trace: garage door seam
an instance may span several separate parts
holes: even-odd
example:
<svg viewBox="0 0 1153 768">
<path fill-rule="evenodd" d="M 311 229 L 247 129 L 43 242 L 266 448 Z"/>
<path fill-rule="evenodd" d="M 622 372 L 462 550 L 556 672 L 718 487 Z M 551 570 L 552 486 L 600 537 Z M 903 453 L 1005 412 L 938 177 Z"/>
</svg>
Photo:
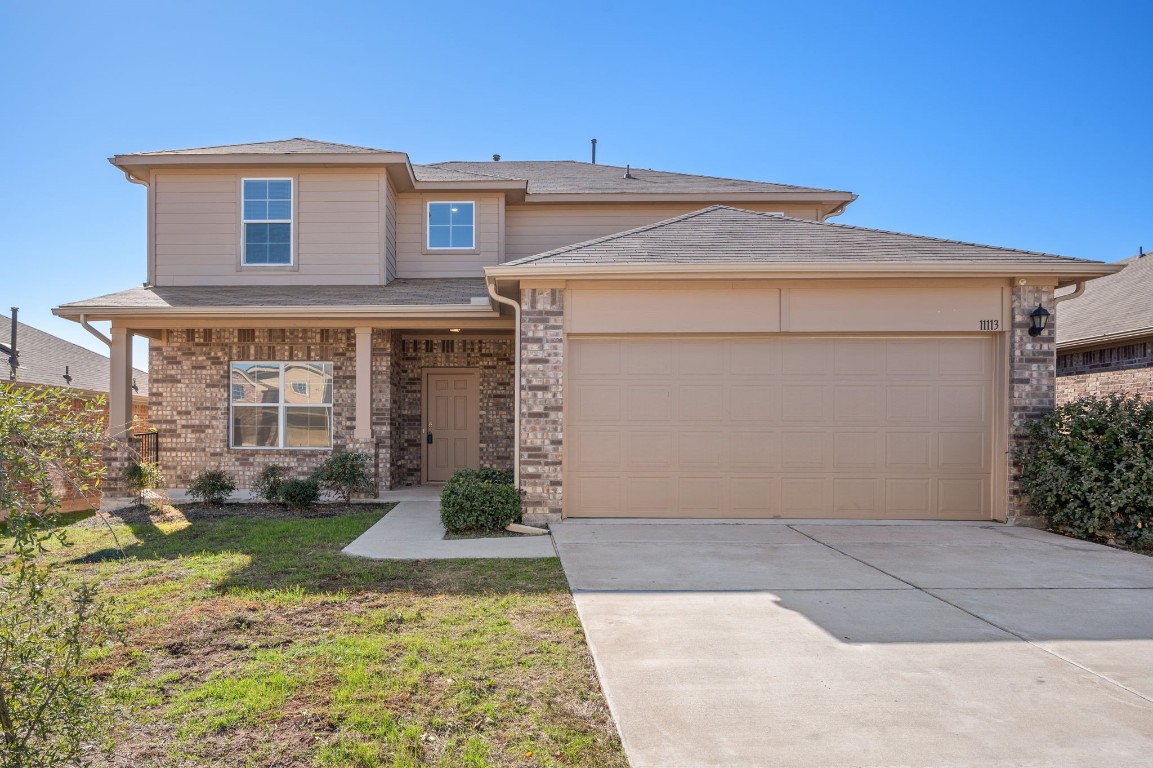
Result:
<svg viewBox="0 0 1153 768">
<path fill-rule="evenodd" d="M 814 537 L 790 524 L 788 527 L 812 541 L 906 585 L 936 600 L 956 609 L 1025 643 L 1100 680 L 1117 687 L 1153 705 L 1153 698 L 1083 665 L 1035 642 L 1007 627 L 1002 626 L 963 607 L 953 603 L 934 593 L 870 563 L 865 561 Z"/>
</svg>

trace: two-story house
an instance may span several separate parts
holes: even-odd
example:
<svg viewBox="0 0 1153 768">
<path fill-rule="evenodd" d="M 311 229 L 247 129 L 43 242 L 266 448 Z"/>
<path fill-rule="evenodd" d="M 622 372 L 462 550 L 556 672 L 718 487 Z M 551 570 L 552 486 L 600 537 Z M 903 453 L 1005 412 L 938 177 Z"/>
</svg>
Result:
<svg viewBox="0 0 1153 768">
<path fill-rule="evenodd" d="M 1018 514 L 1010 458 L 1022 421 L 1054 405 L 1053 323 L 1040 330 L 1057 289 L 1117 270 L 1106 264 L 827 223 L 856 197 L 847 192 L 564 161 L 412 163 L 405 153 L 297 139 L 265 143 L 121 155 L 110 161 L 148 192 L 147 277 L 142 287 L 63 305 L 54 311 L 76 321 L 111 320 L 112 423 L 127 421 L 132 335 L 150 338 L 151 423 L 159 430 L 163 468 L 176 486 L 207 468 L 224 468 L 246 485 L 270 462 L 308 470 L 338 448 L 375 455 L 378 488 L 443 481 L 463 466 L 514 467 L 529 523 L 569 516 L 1005 519 Z"/>
</svg>

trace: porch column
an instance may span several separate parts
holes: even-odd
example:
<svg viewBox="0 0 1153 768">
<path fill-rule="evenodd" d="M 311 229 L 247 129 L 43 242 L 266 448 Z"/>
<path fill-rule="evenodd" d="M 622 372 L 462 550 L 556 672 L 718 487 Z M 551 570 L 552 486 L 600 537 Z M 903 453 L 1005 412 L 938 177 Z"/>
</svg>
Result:
<svg viewBox="0 0 1153 768">
<path fill-rule="evenodd" d="M 564 287 L 522 285 L 520 386 L 521 428 L 520 457 L 520 481 L 522 489 L 522 519 L 529 525 L 541 525 L 561 521 L 563 507 L 562 466 L 563 447 Z"/>
<path fill-rule="evenodd" d="M 110 436 L 119 436 L 131 429 L 133 415 L 132 402 L 133 353 L 132 344 L 134 334 L 128 329 L 114 325 L 111 329 L 110 368 L 107 432 Z"/>
<path fill-rule="evenodd" d="M 372 327 L 355 327 L 355 418 L 354 437 L 358 440 L 368 440 L 372 438 Z"/>
</svg>

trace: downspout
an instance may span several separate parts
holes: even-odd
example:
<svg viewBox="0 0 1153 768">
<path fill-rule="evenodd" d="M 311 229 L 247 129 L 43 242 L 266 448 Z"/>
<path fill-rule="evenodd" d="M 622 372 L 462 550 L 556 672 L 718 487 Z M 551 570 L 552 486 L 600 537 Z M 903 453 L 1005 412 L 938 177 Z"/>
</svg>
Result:
<svg viewBox="0 0 1153 768">
<path fill-rule="evenodd" d="M 1073 292 L 1059 296 L 1054 296 L 1054 304 L 1056 304 L 1066 300 L 1075 298 L 1079 296 L 1084 292 L 1086 283 L 1085 281 L 1079 281 L 1075 283 L 1075 289 Z"/>
<path fill-rule="evenodd" d="M 83 328 L 106 344 L 110 349 L 112 345 L 111 339 L 89 324 L 86 319 L 86 314 L 81 313 L 79 317 L 79 323 Z"/>
<path fill-rule="evenodd" d="M 486 277 L 486 287 L 491 298 L 497 302 L 512 307 L 514 311 L 515 321 L 514 349 L 514 482 L 518 489 L 520 486 L 520 455 L 521 433 L 520 428 L 521 410 L 521 305 L 517 301 L 502 296 L 497 293 L 495 279 Z"/>
</svg>

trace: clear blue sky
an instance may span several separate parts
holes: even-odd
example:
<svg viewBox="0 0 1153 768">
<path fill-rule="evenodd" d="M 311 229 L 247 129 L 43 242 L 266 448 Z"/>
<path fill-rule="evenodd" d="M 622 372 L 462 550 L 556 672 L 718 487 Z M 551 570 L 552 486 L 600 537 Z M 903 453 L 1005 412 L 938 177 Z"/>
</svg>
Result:
<svg viewBox="0 0 1153 768">
<path fill-rule="evenodd" d="M 115 153 L 304 137 L 407 151 L 415 162 L 489 158 L 586 160 L 594 136 L 600 162 L 849 190 L 861 196 L 837 222 L 1111 261 L 1153 246 L 1153 66 L 1150 62 L 1153 2 L 766 2 L 340 2 L 80 2 L 4 0 L 0 5 L 0 143 L 6 154 L 0 185 L 0 311 L 17 304 L 25 322 L 99 350 L 103 346 L 72 322 L 51 318 L 51 306 L 138 285 L 145 277 L 145 190 L 126 181 L 105 159 Z"/>
</svg>

